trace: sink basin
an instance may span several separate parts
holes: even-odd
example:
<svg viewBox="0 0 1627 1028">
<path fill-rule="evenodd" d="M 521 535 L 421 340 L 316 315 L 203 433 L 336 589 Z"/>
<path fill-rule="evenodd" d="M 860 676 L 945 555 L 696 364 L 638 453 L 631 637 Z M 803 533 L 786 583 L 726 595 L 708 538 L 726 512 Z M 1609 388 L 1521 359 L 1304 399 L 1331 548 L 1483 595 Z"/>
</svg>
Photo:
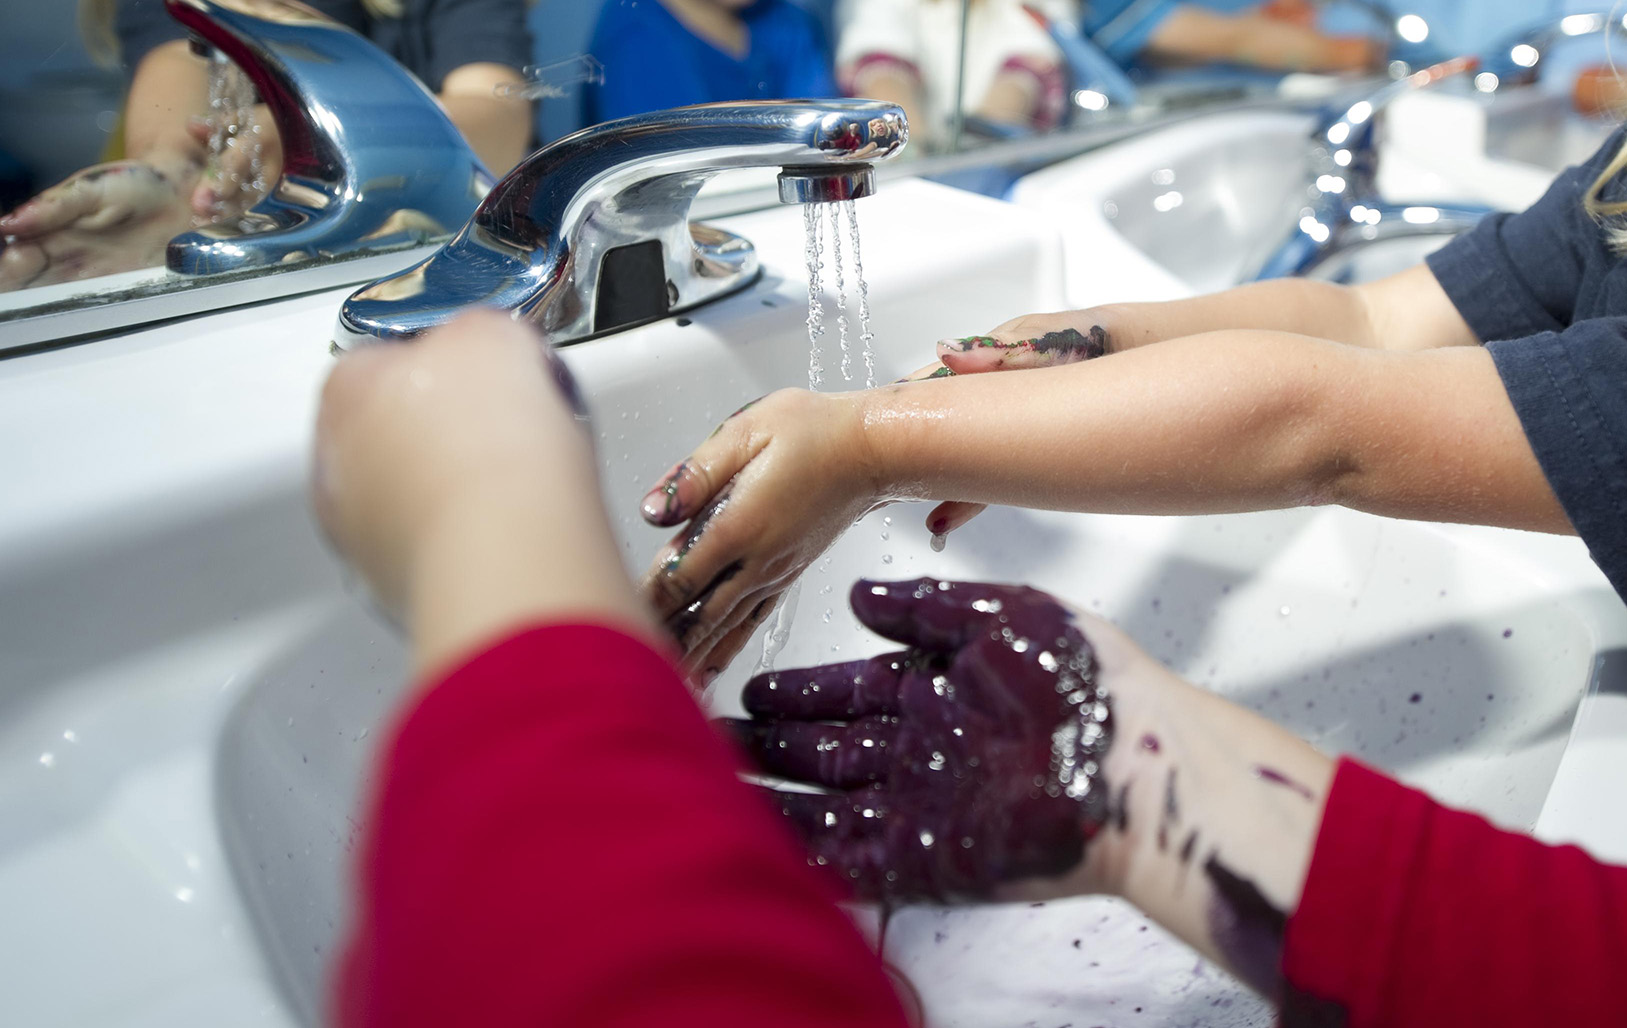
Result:
<svg viewBox="0 0 1627 1028">
<path fill-rule="evenodd" d="M 324 970 L 348 913 L 346 878 L 371 765 L 406 677 L 402 644 L 349 590 L 310 522 L 302 495 L 310 426 L 338 292 L 190 320 L 88 345 L 0 361 L 0 426 L 16 444 L 0 452 L 8 496 L 0 513 L 0 910 L 0 1023 L 39 1025 L 311 1025 L 320 1020 Z M 877 651 L 840 604 L 855 576 L 934 576 L 1028 581 L 1115 620 L 1183 674 L 1280 720 L 1329 749 L 1352 752 L 1506 824 L 1583 842 L 1605 857 L 1627 858 L 1627 825 L 1600 789 L 1627 773 L 1627 615 L 1576 540 L 1386 520 L 1335 508 L 1207 518 L 1086 517 L 995 508 L 931 552 L 919 508 L 896 506 L 869 516 L 806 578 L 781 666 Z M 1149 1024 L 1256 1025 L 1268 1015 L 1245 991 L 1117 902 L 1089 899 L 1038 907 L 897 911 L 885 927 L 885 956 L 910 977 L 936 1026 L 1122 1023 L 1138 1007 Z M 634 515 L 643 487 L 743 401 L 806 378 L 801 212 L 780 209 L 722 222 L 757 243 L 768 273 L 751 290 L 679 318 L 565 349 L 594 412 L 606 499 L 633 570 L 666 538 Z M 921 364 L 932 340 L 1063 304 L 1065 226 L 1050 216 L 919 182 L 892 182 L 860 207 L 880 377 L 894 377 Z M 1091 257 L 1144 295 L 1186 286 L 1109 231 Z M 714 685 L 713 708 L 729 713 L 758 646 Z"/>
<path fill-rule="evenodd" d="M 1027 176 L 1012 189 L 1012 202 L 1044 212 L 1056 220 L 1066 241 L 1066 289 L 1073 305 L 1168 299 L 1217 291 L 1248 280 L 1294 229 L 1310 203 L 1309 138 L 1316 120 L 1292 111 L 1251 110 L 1206 115 L 1053 165 Z M 1396 203 L 1471 202 L 1502 210 L 1522 210 L 1543 194 L 1557 170 L 1589 155 L 1603 138 L 1597 125 L 1550 109 L 1552 104 L 1531 90 L 1488 97 L 1438 89 L 1416 91 L 1397 100 L 1387 110 L 1378 183 L 1380 195 Z M 1360 248 L 1338 270 L 1339 281 L 1367 281 L 1411 267 L 1448 240 L 1445 235 L 1386 240 Z M 1131 257 L 1103 240 L 1115 235 L 1131 246 Z M 1546 153 L 1550 167 L 1524 162 L 1535 153 Z"/>
<path fill-rule="evenodd" d="M 1289 726 L 1326 749 L 1356 755 L 1512 828 L 1537 824 L 1593 671 L 1600 637 L 1627 638 L 1619 606 L 1572 540 L 1520 539 L 1521 546 L 1470 531 L 1394 521 L 1336 509 L 1183 519 L 1074 516 L 996 508 L 954 537 L 943 554 L 929 550 L 922 505 L 872 513 L 804 581 L 782 666 L 845 659 L 884 649 L 842 606 L 847 587 L 859 575 L 1021 580 L 1039 586 L 1116 621 L 1182 674 Z M 357 829 L 354 809 L 405 674 L 406 658 L 394 635 L 356 604 L 344 604 L 249 687 L 226 725 L 219 751 L 219 806 L 226 847 L 292 993 L 313 996 L 344 909 L 343 878 Z M 887 958 L 911 978 L 935 1025 L 1007 1026 L 1045 1017 L 1092 1024 L 1139 1005 L 1151 1024 L 1250 1025 L 1269 1015 L 1262 1003 L 1123 905 L 1105 898 L 1046 905 L 962 910 L 906 909 L 893 914 L 885 937 Z M 761 651 L 756 640 L 713 688 L 716 713 L 738 713 L 737 692 Z"/>
</svg>

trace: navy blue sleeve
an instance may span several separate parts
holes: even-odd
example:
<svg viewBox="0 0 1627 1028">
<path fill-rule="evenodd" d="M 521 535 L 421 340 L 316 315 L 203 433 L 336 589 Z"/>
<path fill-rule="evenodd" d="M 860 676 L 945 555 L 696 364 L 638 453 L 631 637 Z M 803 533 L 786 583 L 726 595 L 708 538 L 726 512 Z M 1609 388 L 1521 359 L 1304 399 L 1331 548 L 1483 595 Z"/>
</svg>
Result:
<svg viewBox="0 0 1627 1028">
<path fill-rule="evenodd" d="M 495 63 L 519 70 L 531 63 L 532 43 L 526 20 L 526 0 L 439 0 L 430 5 L 426 15 L 425 36 L 429 42 L 429 52 L 421 76 L 432 90 L 439 92 L 447 75 L 458 68 L 474 63 Z"/>
<path fill-rule="evenodd" d="M 1492 342 L 1487 346 L 1545 475 L 1570 520 L 1618 594 L 1627 599 L 1627 316 L 1582 320 L 1561 331 L 1545 332 L 1520 339 Z"/>
<path fill-rule="evenodd" d="M 1426 263 L 1477 337 L 1484 342 L 1562 330 L 1576 319 L 1576 306 L 1590 258 L 1598 259 L 1603 242 L 1602 228 L 1584 210 L 1583 196 L 1622 146 L 1624 130 L 1618 130 L 1588 162 L 1563 172 L 1540 200 L 1521 214 L 1491 214 L 1475 228 L 1428 257 Z"/>
</svg>

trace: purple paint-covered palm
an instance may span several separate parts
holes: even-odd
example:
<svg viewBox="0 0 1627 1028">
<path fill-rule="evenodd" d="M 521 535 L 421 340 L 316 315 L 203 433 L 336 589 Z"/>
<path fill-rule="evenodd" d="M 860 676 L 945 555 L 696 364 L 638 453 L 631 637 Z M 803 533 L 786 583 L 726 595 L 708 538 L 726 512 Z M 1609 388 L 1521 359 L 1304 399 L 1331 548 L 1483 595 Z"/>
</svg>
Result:
<svg viewBox="0 0 1627 1028">
<path fill-rule="evenodd" d="M 744 702 L 752 720 L 728 722 L 756 765 L 768 774 L 828 790 L 820 793 L 773 792 L 775 800 L 810 846 L 811 859 L 844 874 L 862 898 L 908 900 L 986 899 L 999 884 L 1026 878 L 1060 876 L 1079 866 L 1087 843 L 1107 818 L 1109 805 L 1099 765 L 1113 734 L 1107 695 L 1097 682 L 1095 654 L 1066 607 L 1045 593 L 1023 587 L 921 580 L 901 583 L 857 582 L 850 597 L 854 612 L 869 628 L 910 648 L 862 661 L 760 675 L 745 686 Z"/>
</svg>

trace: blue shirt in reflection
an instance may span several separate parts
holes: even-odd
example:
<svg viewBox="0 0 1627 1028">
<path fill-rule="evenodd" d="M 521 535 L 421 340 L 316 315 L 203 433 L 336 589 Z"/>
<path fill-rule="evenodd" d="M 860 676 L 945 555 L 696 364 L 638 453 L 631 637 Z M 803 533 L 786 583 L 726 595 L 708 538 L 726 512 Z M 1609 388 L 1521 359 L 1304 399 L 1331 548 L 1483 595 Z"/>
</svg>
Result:
<svg viewBox="0 0 1627 1028">
<path fill-rule="evenodd" d="M 838 95 L 822 30 L 813 16 L 787 0 L 761 0 L 738 13 L 748 29 L 748 51 L 742 58 L 725 52 L 691 32 L 657 0 L 610 0 L 601 13 L 590 49 L 604 67 L 604 82 L 584 93 L 586 123 L 591 124 L 645 112 L 698 103 L 747 99 L 820 98 Z"/>
<path fill-rule="evenodd" d="M 1121 66 L 1128 67 L 1133 63 L 1158 27 L 1179 4 L 1174 0 L 1086 0 L 1081 23 L 1081 31 Z"/>
</svg>

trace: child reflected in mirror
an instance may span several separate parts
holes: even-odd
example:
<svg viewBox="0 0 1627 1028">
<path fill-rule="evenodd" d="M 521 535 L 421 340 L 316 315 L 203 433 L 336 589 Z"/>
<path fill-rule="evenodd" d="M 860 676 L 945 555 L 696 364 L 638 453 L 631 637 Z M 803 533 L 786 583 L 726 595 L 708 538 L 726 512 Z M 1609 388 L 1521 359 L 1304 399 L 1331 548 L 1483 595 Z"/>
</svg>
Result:
<svg viewBox="0 0 1627 1028">
<path fill-rule="evenodd" d="M 584 119 L 589 124 L 690 104 L 742 100 L 831 97 L 838 95 L 823 29 L 811 13 L 789 0 L 608 0 L 601 12 L 589 49 L 604 67 L 604 81 L 584 94 Z"/>
</svg>

